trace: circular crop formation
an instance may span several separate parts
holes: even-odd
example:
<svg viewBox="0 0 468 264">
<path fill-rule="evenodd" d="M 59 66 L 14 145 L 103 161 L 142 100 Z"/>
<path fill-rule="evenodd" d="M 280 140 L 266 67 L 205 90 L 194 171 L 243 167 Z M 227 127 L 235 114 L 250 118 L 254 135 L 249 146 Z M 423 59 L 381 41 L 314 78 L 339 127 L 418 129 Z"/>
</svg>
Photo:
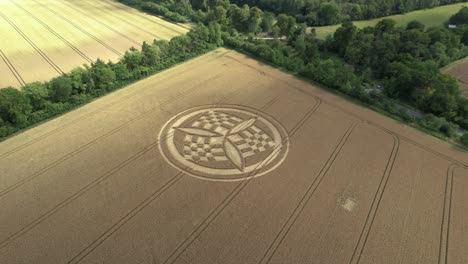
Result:
<svg viewBox="0 0 468 264">
<path fill-rule="evenodd" d="M 279 122 L 270 116 L 257 110 L 241 106 L 229 105 L 225 106 L 203 106 L 190 109 L 176 115 L 165 124 L 159 134 L 159 147 L 163 156 L 169 164 L 191 176 L 208 180 L 227 181 L 234 181 L 245 180 L 263 175 L 275 169 L 284 161 L 289 149 L 289 139 L 286 131 Z"/>
</svg>

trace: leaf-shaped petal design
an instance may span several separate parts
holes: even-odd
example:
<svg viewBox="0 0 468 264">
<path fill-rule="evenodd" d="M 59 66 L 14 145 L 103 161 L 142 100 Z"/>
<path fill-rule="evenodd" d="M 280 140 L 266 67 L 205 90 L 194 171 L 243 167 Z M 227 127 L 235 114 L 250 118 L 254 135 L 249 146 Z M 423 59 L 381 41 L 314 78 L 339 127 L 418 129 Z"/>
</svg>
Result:
<svg viewBox="0 0 468 264">
<path fill-rule="evenodd" d="M 224 146 L 225 153 L 228 158 L 240 171 L 244 171 L 245 163 L 244 158 L 243 158 L 241 153 L 238 149 L 230 140 L 226 138 L 226 140 Z"/>
<path fill-rule="evenodd" d="M 240 123 L 230 130 L 229 134 L 231 135 L 234 134 L 238 133 L 248 128 L 254 124 L 257 119 L 256 118 L 252 118 L 252 119 L 247 120 Z"/>
<path fill-rule="evenodd" d="M 186 133 L 191 135 L 209 137 L 218 137 L 222 136 L 221 134 L 204 129 L 198 128 L 192 128 L 176 127 L 175 129 Z"/>
</svg>

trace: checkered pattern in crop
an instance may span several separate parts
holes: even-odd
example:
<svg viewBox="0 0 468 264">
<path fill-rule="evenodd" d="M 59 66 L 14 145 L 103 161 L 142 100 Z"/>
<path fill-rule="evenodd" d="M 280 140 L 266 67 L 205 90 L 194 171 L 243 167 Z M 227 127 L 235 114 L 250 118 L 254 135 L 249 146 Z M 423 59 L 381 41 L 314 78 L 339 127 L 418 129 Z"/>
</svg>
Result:
<svg viewBox="0 0 468 264">
<path fill-rule="evenodd" d="M 192 161 L 224 161 L 228 160 L 224 152 L 223 140 L 223 136 L 215 137 L 209 137 L 186 134 L 184 138 L 183 153 L 185 159 Z M 227 136 L 236 146 L 241 152 L 243 157 L 246 158 L 265 151 L 270 148 L 274 147 L 275 143 L 269 135 L 253 124 L 252 126 L 236 134 Z M 226 135 L 228 131 L 244 120 L 237 117 L 226 114 L 222 112 L 213 111 L 209 111 L 192 123 L 191 127 L 197 128 L 201 128 L 216 132 L 222 135 Z"/>
<path fill-rule="evenodd" d="M 192 125 L 192 127 L 203 128 L 208 130 L 217 132 L 222 134 L 226 134 L 228 130 L 232 128 L 239 123 L 243 121 L 243 120 L 235 116 L 229 115 L 225 113 L 216 111 L 208 111 L 208 112 L 196 120 Z"/>
<path fill-rule="evenodd" d="M 266 150 L 275 146 L 275 143 L 272 138 L 259 128 L 254 125 L 247 129 L 235 135 L 229 136 L 230 139 L 234 142 L 241 152 L 244 158 L 266 151 Z"/>
<path fill-rule="evenodd" d="M 228 158 L 225 156 L 221 137 L 207 137 L 195 136 L 187 134 L 184 139 L 183 152 L 185 159 L 193 161 L 224 161 Z"/>
</svg>

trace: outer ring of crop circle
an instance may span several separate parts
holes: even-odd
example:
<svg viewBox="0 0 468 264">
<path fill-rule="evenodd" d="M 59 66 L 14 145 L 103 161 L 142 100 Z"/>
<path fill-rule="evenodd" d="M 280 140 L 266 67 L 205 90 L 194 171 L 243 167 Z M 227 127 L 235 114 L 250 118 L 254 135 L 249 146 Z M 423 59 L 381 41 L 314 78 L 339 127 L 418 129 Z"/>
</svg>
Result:
<svg viewBox="0 0 468 264">
<path fill-rule="evenodd" d="M 158 145 L 159 150 L 165 161 L 177 170 L 181 171 L 188 175 L 199 179 L 211 181 L 232 182 L 243 181 L 262 176 L 274 170 L 282 164 L 288 155 L 290 146 L 290 140 L 287 132 L 280 122 L 270 115 L 256 109 L 240 105 L 226 104 L 214 104 L 210 105 L 203 105 L 195 107 L 182 111 L 171 118 L 162 126 L 158 135 L 159 144 Z M 266 170 L 262 171 L 263 166 L 259 169 L 253 170 L 253 175 L 248 174 L 247 177 L 232 178 L 226 179 L 216 177 L 212 177 L 204 175 L 199 175 L 192 172 L 190 168 L 183 168 L 167 157 L 165 150 L 163 150 L 162 146 L 168 138 L 167 135 L 163 138 L 162 133 L 167 130 L 168 126 L 180 117 L 192 112 L 205 109 L 208 110 L 211 108 L 224 108 L 234 110 L 239 110 L 258 115 L 259 116 L 265 119 L 273 125 L 283 137 L 282 147 L 275 156 L 272 162 L 276 159 L 278 159 L 278 155 L 283 152 L 282 156 L 276 162 L 276 163 Z M 261 171 L 260 174 L 255 172 Z M 240 177 L 243 174 L 239 174 Z"/>
</svg>

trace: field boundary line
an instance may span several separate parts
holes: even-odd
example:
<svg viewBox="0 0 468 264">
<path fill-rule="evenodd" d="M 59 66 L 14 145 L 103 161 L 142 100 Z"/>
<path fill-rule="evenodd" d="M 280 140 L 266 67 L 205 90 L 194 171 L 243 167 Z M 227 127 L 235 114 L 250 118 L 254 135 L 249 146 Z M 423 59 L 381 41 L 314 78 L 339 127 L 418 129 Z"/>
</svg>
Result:
<svg viewBox="0 0 468 264">
<path fill-rule="evenodd" d="M 31 140 L 23 144 L 16 147 L 11 150 L 0 155 L 0 160 L 12 154 L 33 144 L 43 139 L 60 131 L 65 128 L 89 117 L 99 113 L 103 110 L 108 108 L 118 103 L 122 102 L 135 96 L 140 94 L 139 91 L 146 88 L 134 88 L 130 94 L 123 97 L 103 106 L 96 109 L 96 110 L 89 113 L 83 116 L 61 126 L 37 138 Z M 175 77 L 178 77 L 180 73 L 177 72 L 165 77 L 164 76 L 162 80 L 158 80 L 154 85 L 159 84 L 164 81 L 170 80 Z M 216 57 L 212 58 L 204 63 L 209 63 L 221 57 L 224 53 L 228 53 L 230 51 L 227 51 L 222 54 L 218 54 Z M 196 69 L 195 67 L 192 67 L 185 71 L 186 72 Z M 100 97 L 99 99 L 103 98 L 105 97 Z"/>
<path fill-rule="evenodd" d="M 167 29 L 171 31 L 182 35 L 186 33 L 185 32 L 179 31 L 163 24 L 164 23 L 157 22 L 141 14 L 140 11 L 129 6 L 119 3 L 118 4 L 114 2 L 110 1 L 103 0 L 102 2 L 105 2 L 123 11 L 130 13 L 132 13 L 150 22 L 158 25 Z M 183 27 L 175 23 L 167 22 L 168 23 L 175 26 L 186 29 L 186 28 Z M 146 13 L 148 16 L 152 16 L 157 17 L 160 19 L 162 19 L 157 16 L 152 14 L 150 15 Z"/>
<path fill-rule="evenodd" d="M 50 169 L 55 167 L 59 164 L 69 159 L 87 149 L 96 143 L 116 133 L 125 127 L 141 119 L 161 107 L 167 104 L 182 98 L 186 95 L 193 91 L 197 88 L 205 84 L 210 81 L 220 78 L 226 71 L 223 72 L 192 87 L 186 90 L 181 94 L 177 96 L 159 104 L 147 111 L 146 111 L 132 119 L 125 122 L 111 130 L 105 133 L 100 136 L 63 156 L 55 161 L 51 163 L 47 166 L 24 178 L 12 185 L 0 191 L 0 198 L 19 187 L 37 177 L 41 175 Z"/>
<path fill-rule="evenodd" d="M 14 66 L 3 51 L 0 48 L 0 56 L 15 78 L 20 84 L 20 86 L 24 86 L 26 84 L 22 77 Z"/>
<path fill-rule="evenodd" d="M 2 12 L 0 10 L 0 15 L 19 35 L 32 47 L 56 72 L 60 74 L 64 74 L 64 73 L 60 68 L 60 67 L 55 64 L 32 40 L 12 21 Z"/>
<path fill-rule="evenodd" d="M 189 167 L 184 168 L 186 169 L 180 171 L 171 179 L 168 181 L 175 181 L 171 185 L 160 193 L 160 188 L 145 199 L 118 221 L 110 228 L 104 232 L 97 238 L 85 248 L 71 259 L 67 263 L 77 263 L 79 262 L 91 253 L 100 245 L 116 232 L 129 221 L 136 216 L 140 212 L 148 206 L 157 198 L 166 191 L 186 174 L 184 171 L 190 171 Z M 239 93 L 242 88 L 239 88 L 225 96 L 220 99 L 217 104 L 219 104 L 229 99 L 233 96 Z M 152 145 L 148 150 L 152 149 L 157 146 L 160 142 L 151 144 Z M 254 80 L 249 83 L 254 83 L 258 80 Z M 169 138 L 168 134 L 165 139 Z M 139 156 L 143 155 L 144 153 L 140 155 Z M 114 174 L 115 172 L 111 173 Z"/>
<path fill-rule="evenodd" d="M 381 125 L 362 117 L 361 116 L 335 104 L 321 98 L 323 102 L 343 112 L 360 120 L 387 132 L 392 133 L 398 136 L 400 140 L 404 140 L 426 151 L 444 159 L 460 165 L 468 168 L 467 164 L 464 163 L 448 156 L 428 147 L 424 146 L 416 141 L 408 138 L 401 134 L 393 131 Z M 237 59 L 229 55 L 224 56 L 232 59 L 232 60 L 255 70 L 263 74 L 271 77 L 288 85 L 297 90 L 301 91 L 310 95 L 314 97 L 319 97 L 314 95 L 309 91 L 299 87 L 298 86 L 287 81 L 273 76 L 261 70 L 256 67 L 246 63 L 244 63 Z M 351 105 L 365 109 L 371 111 L 372 113 L 382 115 L 375 112 L 368 108 L 358 105 L 354 103 L 350 103 Z M 336 95 L 334 95 L 330 92 L 326 91 L 326 92 L 343 100 L 345 100 Z M 266 65 L 271 68 L 278 71 L 279 70 L 272 66 Z M 250 59 L 252 58 L 248 55 L 244 55 Z M 287 75 L 291 75 L 290 73 L 286 73 Z M 314 86 L 308 83 L 306 83 L 309 85 Z"/>
<path fill-rule="evenodd" d="M 12 3 L 29 15 L 32 18 L 38 22 L 50 32 L 65 43 L 66 44 L 79 55 L 83 58 L 90 63 L 94 62 L 84 53 L 77 47 L 70 42 L 64 37 L 54 30 L 44 22 L 36 16 L 26 9 L 14 1 L 9 1 Z"/>
<path fill-rule="evenodd" d="M 124 54 L 120 52 L 107 44 L 89 32 L 85 30 L 77 24 L 71 21 L 54 10 L 43 4 L 35 0 L 31 0 L 35 2 L 39 5 L 46 9 L 50 12 L 63 20 L 67 22 L 80 31 L 90 37 L 103 46 L 109 50 L 117 55 L 122 56 Z"/>
<path fill-rule="evenodd" d="M 379 208 L 390 177 L 392 173 L 394 166 L 399 150 L 400 143 L 398 137 L 394 134 L 389 133 L 393 139 L 393 146 L 383 174 L 373 199 L 361 233 L 350 260 L 349 263 L 359 263 L 363 252 L 365 248 L 369 236 Z M 356 255 L 357 251 L 359 253 Z"/>
<path fill-rule="evenodd" d="M 98 23 L 117 34 L 123 37 L 133 43 L 140 46 L 142 45 L 142 43 L 134 39 L 129 37 L 128 35 L 116 30 L 112 27 L 111 27 L 107 24 L 99 20 L 94 17 L 89 15 L 82 9 L 81 8 L 74 5 L 70 2 L 66 1 L 61 2 L 61 3 L 67 6 L 71 9 L 82 14 L 87 17 L 87 19 L 93 20 L 94 21 Z"/>
<path fill-rule="evenodd" d="M 155 35 L 154 33 L 143 28 L 133 23 L 126 18 L 122 17 L 124 16 L 120 17 L 104 9 L 89 2 L 85 1 L 80 1 L 80 3 L 87 5 L 97 10 L 101 10 L 101 12 L 106 13 L 110 16 L 115 18 L 133 27 L 134 28 L 146 33 L 147 34 L 154 37 L 156 39 L 161 39 L 160 37 Z M 70 3 L 70 1 L 66 1 L 64 2 Z"/>
<path fill-rule="evenodd" d="M 190 234 L 171 254 L 163 263 L 174 263 L 180 256 L 206 229 L 224 210 L 255 177 L 255 169 L 253 175 L 246 176 L 247 180 L 243 181 L 236 186 L 227 196 Z M 284 139 L 284 141 L 289 140 L 293 137 L 298 130 L 297 126 L 300 127 L 304 124 L 303 120 L 307 120 L 319 107 L 322 101 L 316 101 L 316 104 L 304 115 L 288 134 L 289 134 L 289 138 Z M 272 100 L 276 102 L 280 97 L 285 93 L 289 90 L 285 89 L 277 97 Z M 267 107 L 271 106 L 273 104 L 268 103 L 261 109 L 263 110 Z M 279 149 L 273 151 L 279 151 Z"/>
<path fill-rule="evenodd" d="M 444 204 L 442 210 L 442 218 L 439 249 L 438 264 L 449 264 L 448 257 L 449 247 L 450 227 L 452 219 L 453 194 L 453 182 L 455 171 L 456 169 L 461 168 L 466 170 L 466 167 L 455 164 L 450 164 L 447 169 L 446 180 L 446 186 L 444 196 Z"/>
<path fill-rule="evenodd" d="M 270 245 L 263 256 L 258 263 L 269 263 L 271 259 L 274 255 L 284 239 L 287 235 L 309 201 L 310 199 L 318 188 L 325 177 L 348 140 L 354 129 L 357 125 L 357 122 L 353 122 L 341 138 L 333 151 L 319 172 L 316 178 L 312 182 L 300 201 L 276 236 L 274 240 L 270 244 Z"/>
</svg>

